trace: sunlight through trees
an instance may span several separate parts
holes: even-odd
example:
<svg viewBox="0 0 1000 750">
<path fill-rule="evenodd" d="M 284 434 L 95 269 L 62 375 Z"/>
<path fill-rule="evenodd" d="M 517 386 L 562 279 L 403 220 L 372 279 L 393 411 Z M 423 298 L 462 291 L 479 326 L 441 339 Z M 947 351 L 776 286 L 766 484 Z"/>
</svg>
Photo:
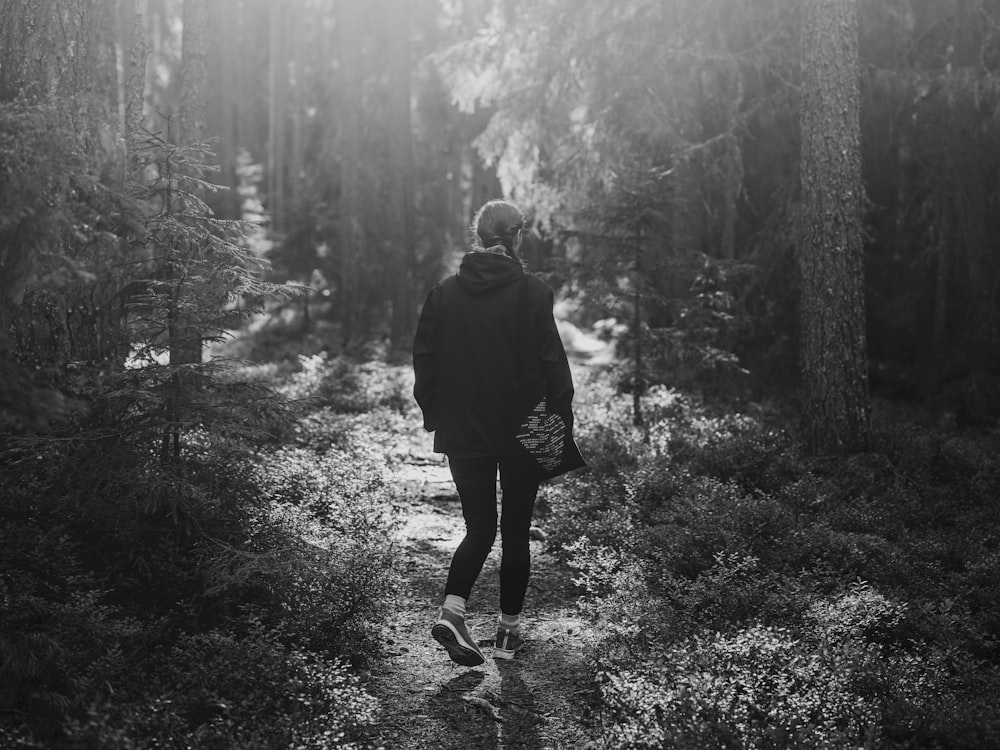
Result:
<svg viewBox="0 0 1000 750">
<path fill-rule="evenodd" d="M 522 260 L 555 291 L 555 309 L 585 404 L 577 426 L 590 469 L 543 492 L 545 563 L 566 580 L 555 598 L 595 629 L 590 643 L 562 631 L 538 651 L 556 665 L 553 643 L 571 643 L 570 678 L 545 683 L 591 692 L 593 715 L 552 698 L 525 727 L 532 740 L 630 747 L 744 745 L 819 746 L 988 746 L 1000 733 L 1000 713 L 985 701 L 998 677 L 997 518 L 1000 388 L 1000 8 L 996 3 L 937 0 L 0 0 L 0 745 L 14 747 L 372 747 L 379 743 L 375 691 L 361 676 L 388 653 L 382 642 L 397 583 L 418 587 L 440 546 L 409 538 L 406 563 L 397 558 L 392 513 L 429 513 L 407 477 L 438 460 L 420 447 L 408 358 L 421 301 L 474 244 L 469 221 L 487 199 L 510 198 L 527 213 Z M 432 703 L 381 684 L 381 697 L 407 705 L 390 737 L 409 737 L 413 715 L 443 722 L 476 704 L 438 685 Z M 409 599 L 398 638 L 417 638 L 417 598 Z"/>
</svg>

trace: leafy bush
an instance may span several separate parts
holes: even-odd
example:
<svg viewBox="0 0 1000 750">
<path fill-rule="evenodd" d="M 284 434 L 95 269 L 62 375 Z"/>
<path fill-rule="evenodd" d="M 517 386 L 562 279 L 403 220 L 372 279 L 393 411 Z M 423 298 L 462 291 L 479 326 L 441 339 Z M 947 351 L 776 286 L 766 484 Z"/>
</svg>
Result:
<svg viewBox="0 0 1000 750">
<path fill-rule="evenodd" d="M 890 600 L 875 590 L 866 582 L 859 580 L 851 584 L 848 591 L 832 601 L 820 601 L 812 604 L 806 616 L 813 623 L 817 637 L 823 642 L 837 644 L 854 640 L 877 641 L 882 640 L 882 634 L 898 626 L 905 616 L 905 607 Z"/>
<path fill-rule="evenodd" d="M 618 390 L 609 383 L 607 378 L 577 369 L 572 372 L 577 391 L 574 402 L 575 423 L 574 427 L 575 437 L 592 473 L 603 475 L 618 475 L 634 466 L 639 456 L 645 451 L 643 432 L 633 425 L 631 403 L 626 401 Z"/>
<path fill-rule="evenodd" d="M 731 552 L 715 555 L 715 563 L 691 580 L 662 569 L 653 589 L 664 602 L 661 613 L 662 631 L 665 636 L 674 638 L 703 629 L 725 632 L 731 632 L 750 623 L 759 622 L 792 625 L 801 621 L 809 604 L 808 589 L 800 578 L 781 574 L 762 567 L 758 559 L 749 555 Z"/>
<path fill-rule="evenodd" d="M 760 412 L 715 414 L 710 406 L 666 388 L 654 388 L 647 399 L 648 441 L 630 439 L 627 396 L 603 394 L 597 423 L 610 432 L 590 448 L 609 445 L 609 455 L 592 461 L 602 471 L 569 479 L 545 491 L 551 543 L 572 569 L 583 594 L 581 606 L 594 620 L 594 655 L 601 668 L 608 747 L 984 747 L 999 744 L 1000 711 L 987 697 L 1000 669 L 1000 574 L 995 534 L 1000 526 L 1000 433 L 974 435 L 939 432 L 913 426 L 880 427 L 872 451 L 847 457 L 805 458 L 778 415 Z"/>
<path fill-rule="evenodd" d="M 182 735 L 191 747 L 273 747 L 281 732 L 302 724 L 301 710 L 288 710 L 287 718 L 270 722 L 262 740 L 242 733 L 241 722 L 217 720 L 212 729 L 191 730 L 188 713 L 177 714 L 177 696 L 151 706 L 140 701 L 156 684 L 168 692 L 174 681 L 146 649 L 172 648 L 175 656 L 211 633 L 229 632 L 223 641 L 233 654 L 240 648 L 261 649 L 271 662 L 300 663 L 300 683 L 346 680 L 346 672 L 325 663 L 344 656 L 359 664 L 377 652 L 377 631 L 392 589 L 394 551 L 381 543 L 390 527 L 375 480 L 356 459 L 328 454 L 319 467 L 302 456 L 296 465 L 283 455 L 284 479 L 341 469 L 326 486 L 330 494 L 308 498 L 323 511 L 316 513 L 269 495 L 271 487 L 240 462 L 216 469 L 214 486 L 199 485 L 198 505 L 178 504 L 174 518 L 133 512 L 131 520 L 122 517 L 132 498 L 111 496 L 101 516 L 116 524 L 120 539 L 99 532 L 94 514 L 81 519 L 65 499 L 29 506 L 16 502 L 5 508 L 8 522 L 0 529 L 0 706 L 39 731 L 74 721 L 68 737 L 104 738 L 105 746 L 144 747 L 143 737 Z M 320 740 L 327 727 L 347 727 L 325 714 L 314 726 L 314 740 L 300 739 L 308 747 L 340 746 L 332 735 Z M 273 665 L 262 667 L 258 681 L 276 696 L 285 688 L 272 680 Z M 178 637 L 178 626 L 203 628 L 212 623 L 228 623 L 228 631 L 202 630 Z M 191 657 L 200 669 L 233 668 L 203 656 Z M 227 473 L 244 477 L 242 486 L 226 482 Z M 95 572 L 98 554 L 103 565 L 101 579 Z M 227 487 L 243 493 L 238 500 L 225 491 Z M 294 736 L 307 737 L 308 722 Z M 248 657 L 232 655 L 234 664 Z M 135 543 L 132 557 L 124 548 Z M 218 676 L 204 681 L 216 685 Z"/>
<path fill-rule="evenodd" d="M 748 415 L 728 413 L 718 416 L 712 416 L 704 410 L 688 408 L 686 418 L 674 419 L 669 423 L 666 450 L 673 465 L 683 466 L 690 474 L 713 477 L 724 482 L 733 482 L 748 490 L 774 491 L 799 475 L 803 468 L 795 459 L 795 446 L 787 433 L 769 426 Z"/>
<path fill-rule="evenodd" d="M 186 747 L 199 749 L 240 747 L 264 749 L 276 747 L 327 748 L 352 748 L 369 747 L 358 740 L 359 732 L 375 722 L 377 705 L 343 664 L 285 646 L 282 635 L 252 621 L 241 635 L 221 629 L 181 636 L 154 661 L 150 657 L 141 673 L 124 673 L 99 675 L 118 693 L 116 701 L 96 701 L 65 727 L 65 740 L 68 744 L 118 748 Z"/>
<path fill-rule="evenodd" d="M 378 631 L 394 589 L 395 549 L 385 543 L 391 531 L 382 458 L 362 440 L 317 451 L 291 444 L 263 451 L 211 423 L 183 435 L 180 460 L 166 460 L 144 435 L 127 442 L 101 434 L 95 439 L 39 437 L 8 449 L 2 482 L 0 600 L 0 723 L 12 743 L 117 747 L 350 747 L 370 718 L 371 701 L 349 672 L 379 653 Z"/>
<path fill-rule="evenodd" d="M 33 524 L 0 526 L 0 709 L 7 715 L 33 717 L 43 727 L 50 725 L 57 727 L 68 711 L 82 707 L 81 689 L 93 696 L 91 675 L 120 658 L 124 644 L 144 641 L 142 629 L 137 621 L 123 616 L 117 607 L 110 605 L 95 576 L 86 572 L 79 562 L 79 546 L 72 541 L 64 528 L 45 529 Z"/>
<path fill-rule="evenodd" d="M 707 633 L 682 641 L 661 656 L 661 666 L 645 671 L 625 671 L 605 675 L 602 693 L 612 720 L 606 741 L 615 748 L 795 747 L 800 748 L 851 748 L 876 746 L 880 738 L 881 710 L 857 692 L 858 675 L 879 658 L 872 650 L 861 648 L 824 653 L 806 646 L 785 629 L 754 626 L 729 636 Z"/>
<path fill-rule="evenodd" d="M 542 486 L 539 499 L 539 516 L 544 521 L 548 544 L 556 555 L 564 556 L 570 546 L 583 537 L 598 545 L 606 545 L 614 549 L 626 549 L 632 544 L 638 533 L 634 503 L 626 486 L 614 478 L 581 474 L 568 476 L 562 482 Z"/>
</svg>

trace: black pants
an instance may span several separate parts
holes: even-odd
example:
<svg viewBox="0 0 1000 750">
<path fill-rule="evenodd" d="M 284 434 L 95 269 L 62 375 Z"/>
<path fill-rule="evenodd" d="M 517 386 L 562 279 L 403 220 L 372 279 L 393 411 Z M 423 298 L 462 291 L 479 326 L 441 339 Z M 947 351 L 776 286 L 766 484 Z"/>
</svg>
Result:
<svg viewBox="0 0 1000 750">
<path fill-rule="evenodd" d="M 499 457 L 449 457 L 449 466 L 460 497 L 466 528 L 466 535 L 453 556 L 446 585 L 446 593 L 468 598 L 496 538 L 497 526 L 496 477 L 499 466 L 502 495 L 502 509 L 500 521 L 502 552 L 500 571 L 500 606 L 503 613 L 513 615 L 521 613 L 530 573 L 529 531 L 539 483 L 530 466 L 522 459 Z"/>
</svg>

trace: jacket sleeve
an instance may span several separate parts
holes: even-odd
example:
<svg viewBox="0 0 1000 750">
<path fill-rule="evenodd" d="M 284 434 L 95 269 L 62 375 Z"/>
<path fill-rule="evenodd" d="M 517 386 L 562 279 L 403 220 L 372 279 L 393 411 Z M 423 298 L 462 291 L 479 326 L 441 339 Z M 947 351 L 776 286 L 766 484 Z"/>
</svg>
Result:
<svg viewBox="0 0 1000 750">
<path fill-rule="evenodd" d="M 566 353 L 557 328 L 553 312 L 554 298 L 553 292 L 549 288 L 545 306 L 538 312 L 538 325 L 541 333 L 539 337 L 539 352 L 541 372 L 546 382 L 546 392 L 550 409 L 571 423 L 572 419 L 572 402 L 574 391 L 571 373 Z"/>
<path fill-rule="evenodd" d="M 436 407 L 434 396 L 437 380 L 435 350 L 434 345 L 437 308 L 440 295 L 439 287 L 435 286 L 428 295 L 424 303 L 418 323 L 413 346 L 413 364 L 415 379 L 413 394 L 422 411 L 425 431 L 433 431 L 437 428 Z"/>
</svg>

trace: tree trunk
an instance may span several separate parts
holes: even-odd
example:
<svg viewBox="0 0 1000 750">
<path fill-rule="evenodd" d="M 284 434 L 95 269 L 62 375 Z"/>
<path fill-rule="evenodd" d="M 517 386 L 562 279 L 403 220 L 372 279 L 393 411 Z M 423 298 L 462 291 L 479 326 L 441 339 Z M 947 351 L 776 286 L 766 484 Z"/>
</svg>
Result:
<svg viewBox="0 0 1000 750">
<path fill-rule="evenodd" d="M 287 86 L 287 67 L 285 57 L 285 38 L 284 9 L 281 3 L 273 2 L 270 7 L 269 113 L 268 122 L 268 196 L 273 229 L 280 231 L 284 225 L 284 133 Z"/>
<path fill-rule="evenodd" d="M 182 62 L 180 76 L 180 91 L 179 142 L 188 145 L 203 141 L 207 134 L 206 107 L 207 73 L 205 36 L 207 28 L 206 0 L 183 0 Z"/>
<path fill-rule="evenodd" d="M 862 191 L 860 153 L 858 38 L 858 10 L 856 0 L 805 0 L 803 7 L 802 107 L 801 116 L 802 145 L 801 172 L 804 211 L 800 254 L 802 349 L 804 401 L 803 425 L 808 448 L 815 453 L 854 451 L 867 447 L 870 420 L 865 333 L 861 215 Z"/>
<path fill-rule="evenodd" d="M 339 141 L 340 145 L 339 257 L 340 261 L 339 296 L 339 310 L 342 344 L 349 346 L 358 333 L 360 317 L 358 308 L 360 304 L 359 283 L 359 258 L 363 255 L 365 240 L 363 205 L 364 196 L 363 141 L 363 117 L 364 73 L 361 38 L 363 26 L 363 10 L 360 0 L 342 0 L 337 18 L 339 47 L 341 104 Z"/>
<path fill-rule="evenodd" d="M 392 234 L 393 277 L 391 335 L 393 349 L 408 346 L 412 333 L 414 315 L 411 282 L 414 267 L 413 168 L 412 147 L 410 29 L 410 0 L 390 0 L 388 11 L 389 19 L 388 49 L 390 86 L 389 125 L 389 150 L 391 206 L 390 224 L 395 230 Z"/>
<path fill-rule="evenodd" d="M 295 5 L 294 24 L 292 31 L 294 79 L 293 100 L 291 107 L 291 134 L 289 172 L 290 179 L 288 196 L 294 205 L 300 197 L 300 190 L 305 162 L 304 118 L 306 103 L 306 47 L 309 36 L 308 21 L 309 10 L 304 1 Z"/>
<path fill-rule="evenodd" d="M 81 134 L 90 135 L 93 119 L 90 111 L 94 98 L 83 94 L 90 91 L 94 81 L 95 64 L 91 54 L 93 46 L 93 4 L 84 0 L 5 0 L 0 6 L 0 101 L 20 100 L 26 102 L 52 104 L 62 119 Z"/>
<path fill-rule="evenodd" d="M 117 50 L 119 41 L 118 28 L 118 16 L 116 3 L 112 2 L 95 3 L 93 9 L 92 29 L 88 53 L 93 70 L 93 79 L 90 87 L 95 100 L 91 106 L 91 113 L 97 115 L 103 126 L 113 128 L 115 134 L 120 134 L 122 130 L 123 110 L 120 106 L 119 63 Z M 106 140 L 108 136 L 104 135 L 101 140 Z"/>
<path fill-rule="evenodd" d="M 642 341 L 642 286 L 645 270 L 643 266 L 643 234 L 641 229 L 637 229 L 634 239 L 633 311 L 632 329 L 634 350 L 633 397 L 633 425 L 641 429 L 645 429 L 645 423 L 642 407 L 642 396 L 645 390 L 645 374 Z"/>
<path fill-rule="evenodd" d="M 238 193 L 237 164 L 237 67 L 240 63 L 239 35 L 237 31 L 239 20 L 239 3 L 235 0 L 213 0 L 209 5 L 209 37 L 213 42 L 209 50 L 209 85 L 213 94 L 207 104 L 207 117 L 210 133 L 219 138 L 215 146 L 220 167 L 220 172 L 216 180 L 229 189 L 211 196 L 211 204 L 216 215 L 228 219 L 237 219 L 240 215 L 240 202 Z"/>
<path fill-rule="evenodd" d="M 723 140 L 723 198 L 722 235 L 720 245 L 722 259 L 735 260 L 737 256 L 736 247 L 736 227 L 738 215 L 738 202 L 743 180 L 743 168 L 742 155 L 738 136 L 739 118 L 744 95 L 744 85 L 741 71 L 738 65 L 733 65 L 731 71 L 733 91 L 729 95 L 727 106 L 727 127 L 728 131 Z"/>
<path fill-rule="evenodd" d="M 178 143 L 188 145 L 204 141 L 206 136 L 206 99 L 207 77 L 205 34 L 207 27 L 206 0 L 184 0 L 182 15 L 182 56 L 180 76 L 180 107 L 178 121 Z M 170 365 L 198 363 L 202 362 L 202 332 L 184 316 L 176 313 L 171 316 L 170 345 Z M 178 301 L 181 297 L 182 278 L 177 278 L 175 297 Z"/>
<path fill-rule="evenodd" d="M 736 256 L 735 238 L 736 232 L 737 205 L 741 179 L 739 172 L 739 166 L 741 157 L 738 142 L 734 135 L 728 134 L 723 141 L 723 200 L 722 233 L 720 244 L 720 257 L 725 260 L 734 260 Z"/>
<path fill-rule="evenodd" d="M 131 31 L 127 38 L 128 46 L 123 51 L 127 56 L 124 78 L 125 132 L 128 139 L 134 138 L 138 134 L 144 119 L 146 72 L 149 51 L 145 31 L 146 0 L 133 0 L 133 17 L 128 20 Z"/>
</svg>

